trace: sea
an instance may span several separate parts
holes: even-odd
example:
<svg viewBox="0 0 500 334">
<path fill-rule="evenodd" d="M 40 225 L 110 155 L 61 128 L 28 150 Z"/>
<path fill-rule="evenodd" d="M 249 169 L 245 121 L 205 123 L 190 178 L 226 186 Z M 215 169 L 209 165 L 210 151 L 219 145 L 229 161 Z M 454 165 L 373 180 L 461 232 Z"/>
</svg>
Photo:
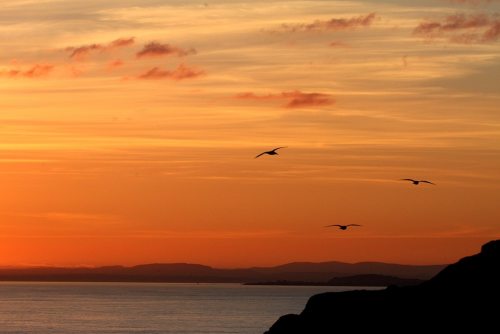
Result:
<svg viewBox="0 0 500 334">
<path fill-rule="evenodd" d="M 51 334 L 94 333 L 98 334 L 133 333 L 154 334 L 158 333 L 187 334 L 207 333 L 220 334 L 228 333 L 237 334 L 250 334 L 263 333 L 282 315 L 289 313 L 301 313 L 309 297 L 321 292 L 353 290 L 351 287 L 295 286 L 252 286 L 237 284 L 187 284 L 165 283 L 60 283 L 32 282 L 0 282 L 0 334 L 15 334 Z"/>
</svg>

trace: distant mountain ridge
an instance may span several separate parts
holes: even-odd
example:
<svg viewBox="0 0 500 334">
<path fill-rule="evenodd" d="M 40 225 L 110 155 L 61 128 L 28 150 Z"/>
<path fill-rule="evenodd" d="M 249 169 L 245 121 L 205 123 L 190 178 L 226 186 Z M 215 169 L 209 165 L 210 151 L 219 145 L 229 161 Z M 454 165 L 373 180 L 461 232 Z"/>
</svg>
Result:
<svg viewBox="0 0 500 334">
<path fill-rule="evenodd" d="M 198 283 L 237 283 L 287 280 L 292 281 L 306 281 L 325 282 L 334 277 L 374 274 L 415 279 L 428 279 L 443 269 L 445 265 L 406 265 L 371 262 L 354 263 L 354 264 L 332 261 L 323 263 L 301 262 L 290 263 L 273 267 L 257 267 L 234 269 L 221 269 L 199 264 L 177 263 L 164 264 L 158 263 L 137 265 L 132 267 L 116 266 L 106 266 L 93 268 L 83 267 L 74 268 L 54 267 L 12 268 L 0 268 L 0 281 L 92 281 L 145 282 L 175 282 Z"/>
<path fill-rule="evenodd" d="M 302 272 L 313 273 L 334 273 L 334 276 L 350 276 L 362 274 L 375 274 L 393 276 L 404 278 L 429 279 L 447 265 L 408 265 L 379 262 L 368 262 L 348 263 L 333 261 L 316 263 L 310 262 L 294 262 L 269 268 L 253 268 L 256 269 L 273 269 L 281 272 L 296 273 Z M 325 277 L 325 280 L 332 279 L 332 274 L 328 277 Z"/>
</svg>

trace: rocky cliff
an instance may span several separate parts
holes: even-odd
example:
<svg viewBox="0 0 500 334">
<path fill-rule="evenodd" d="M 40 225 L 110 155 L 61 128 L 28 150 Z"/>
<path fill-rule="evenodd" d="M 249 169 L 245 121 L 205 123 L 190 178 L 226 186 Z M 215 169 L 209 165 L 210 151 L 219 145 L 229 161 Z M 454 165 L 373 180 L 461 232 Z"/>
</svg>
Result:
<svg viewBox="0 0 500 334">
<path fill-rule="evenodd" d="M 497 331 L 500 306 L 500 239 L 484 245 L 480 253 L 463 259 L 447 267 L 430 280 L 416 286 L 406 287 L 391 286 L 386 289 L 377 291 L 368 291 L 364 290 L 321 294 L 311 297 L 301 315 L 290 314 L 281 317 L 266 334 L 358 333 L 366 330 L 385 333 L 423 333 L 441 331 L 456 331 L 472 333 L 488 333 Z"/>
</svg>

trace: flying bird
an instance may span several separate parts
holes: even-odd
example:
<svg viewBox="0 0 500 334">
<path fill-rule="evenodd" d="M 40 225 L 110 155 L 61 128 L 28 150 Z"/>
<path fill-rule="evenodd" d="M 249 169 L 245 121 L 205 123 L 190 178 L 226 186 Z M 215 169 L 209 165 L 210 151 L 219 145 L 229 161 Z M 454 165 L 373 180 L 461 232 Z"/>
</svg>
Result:
<svg viewBox="0 0 500 334">
<path fill-rule="evenodd" d="M 435 184 L 429 181 L 423 180 L 406 179 L 402 179 L 400 180 L 410 181 L 415 185 L 419 185 L 419 183 L 426 183 L 430 184 L 435 185 Z"/>
<path fill-rule="evenodd" d="M 283 148 L 287 148 L 285 147 L 278 147 L 272 150 L 268 151 L 266 151 L 261 153 L 254 157 L 257 158 L 265 154 L 272 155 L 278 155 L 278 153 L 276 151 Z"/>
<path fill-rule="evenodd" d="M 335 226 L 339 227 L 340 230 L 347 230 L 348 227 L 353 226 L 361 226 L 363 225 L 354 224 L 344 225 L 335 224 L 331 225 L 323 226 L 325 227 L 331 227 Z"/>
</svg>

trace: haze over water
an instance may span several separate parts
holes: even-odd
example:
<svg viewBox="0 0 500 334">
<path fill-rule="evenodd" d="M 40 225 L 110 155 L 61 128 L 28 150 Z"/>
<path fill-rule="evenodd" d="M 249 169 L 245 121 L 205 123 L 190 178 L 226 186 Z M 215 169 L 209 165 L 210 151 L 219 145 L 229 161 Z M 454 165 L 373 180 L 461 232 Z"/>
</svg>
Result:
<svg viewBox="0 0 500 334">
<path fill-rule="evenodd" d="M 279 316 L 288 313 L 300 313 L 309 297 L 314 294 L 329 291 L 339 291 L 352 288 L 334 287 L 288 287 L 266 286 L 246 286 L 234 284 L 108 283 L 35 283 L 2 282 L 0 286 L 0 324 L 1 332 L 6 334 L 21 333 L 25 334 L 90 333 L 114 334 L 119 333 L 194 333 L 234 333 L 249 334 L 261 333 L 270 327 Z"/>
</svg>

